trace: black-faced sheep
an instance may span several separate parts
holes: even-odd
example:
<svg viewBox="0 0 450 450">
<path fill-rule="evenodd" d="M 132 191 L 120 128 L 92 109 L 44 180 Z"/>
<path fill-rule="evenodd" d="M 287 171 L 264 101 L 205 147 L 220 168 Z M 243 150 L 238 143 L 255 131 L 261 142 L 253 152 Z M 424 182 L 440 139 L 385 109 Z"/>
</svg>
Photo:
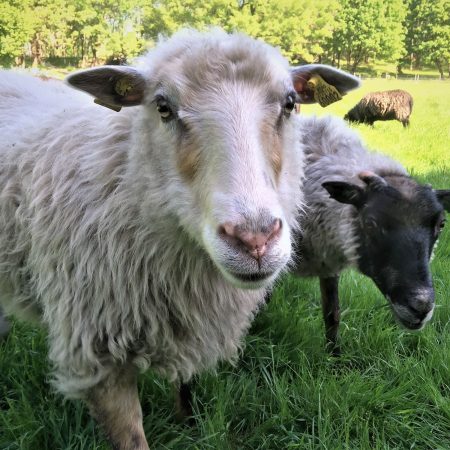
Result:
<svg viewBox="0 0 450 450">
<path fill-rule="evenodd" d="M 302 220 L 302 232 L 296 232 L 296 246 L 299 257 L 292 272 L 300 276 L 316 276 L 320 278 L 323 312 L 326 328 L 326 336 L 330 349 L 338 354 L 337 337 L 339 322 L 339 309 L 338 288 L 339 274 L 351 265 L 372 279 L 380 290 L 388 299 L 393 311 L 399 322 L 409 329 L 419 329 L 431 318 L 434 306 L 434 292 L 429 264 L 432 251 L 445 220 L 445 210 L 450 211 L 450 190 L 434 190 L 427 185 L 421 185 L 411 178 L 402 166 L 387 156 L 367 150 L 356 133 L 344 126 L 341 120 L 330 118 L 301 118 L 300 134 L 306 157 L 304 191 L 307 207 Z"/>
<path fill-rule="evenodd" d="M 214 31 L 204 34 L 191 31 L 179 33 L 143 57 L 137 67 L 105 66 L 76 73 L 67 78 L 70 84 L 95 96 L 97 102 L 115 109 L 132 105 L 118 113 L 94 104 L 90 98 L 52 80 L 45 82 L 5 72 L 0 75 L 0 301 L 9 313 L 35 318 L 49 329 L 49 355 L 55 369 L 55 385 L 63 394 L 83 398 L 117 450 L 147 450 L 136 380 L 138 371 L 150 368 L 175 381 L 188 381 L 193 374 L 216 365 L 217 361 L 235 359 L 243 337 L 267 290 L 291 258 L 291 232 L 297 228 L 298 209 L 304 205 L 301 187 L 303 152 L 296 115 L 291 114 L 296 100 L 311 101 L 305 84 L 315 72 L 343 93 L 359 85 L 357 79 L 333 68 L 315 65 L 291 69 L 276 49 L 245 36 Z"/>
<path fill-rule="evenodd" d="M 370 93 L 363 97 L 344 117 L 344 119 L 353 122 L 365 123 L 371 125 L 376 121 L 397 120 L 402 123 L 405 128 L 409 125 L 409 119 L 412 112 L 413 104 L 412 96 L 407 92 L 403 90 L 388 90 L 384 91 Z"/>
</svg>

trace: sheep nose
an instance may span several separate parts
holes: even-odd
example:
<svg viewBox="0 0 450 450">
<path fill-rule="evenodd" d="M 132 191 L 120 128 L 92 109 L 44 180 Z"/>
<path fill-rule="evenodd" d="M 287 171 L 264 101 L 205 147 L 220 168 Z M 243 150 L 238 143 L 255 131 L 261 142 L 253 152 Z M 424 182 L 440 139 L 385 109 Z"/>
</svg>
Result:
<svg viewBox="0 0 450 450">
<path fill-rule="evenodd" d="M 261 227 L 261 229 L 257 231 L 252 230 L 240 225 L 234 225 L 228 222 L 219 226 L 219 235 L 235 247 L 242 249 L 249 253 L 258 263 L 259 268 L 260 266 L 260 261 L 266 252 L 268 244 L 279 236 L 281 232 L 282 224 L 281 219 L 275 219 L 269 226 Z"/>
<path fill-rule="evenodd" d="M 430 311 L 434 308 L 434 288 L 422 288 L 413 292 L 412 298 L 409 305 L 411 310 L 414 312 L 417 317 L 421 319 L 425 318 Z"/>
</svg>

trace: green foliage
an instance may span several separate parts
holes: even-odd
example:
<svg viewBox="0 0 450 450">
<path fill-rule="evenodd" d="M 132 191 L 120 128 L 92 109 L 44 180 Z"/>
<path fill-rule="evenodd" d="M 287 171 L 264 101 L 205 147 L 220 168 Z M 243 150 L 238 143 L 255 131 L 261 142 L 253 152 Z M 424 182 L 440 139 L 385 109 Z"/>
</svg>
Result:
<svg viewBox="0 0 450 450">
<path fill-rule="evenodd" d="M 402 23 L 406 15 L 406 8 L 402 0 L 392 0 L 388 2 L 381 0 L 340 0 L 341 11 L 338 15 L 337 24 L 330 41 L 331 54 L 332 58 L 339 66 L 342 60 L 346 61 L 348 70 L 354 72 L 361 63 L 371 58 L 395 60 L 403 55 L 403 39 L 404 31 Z"/>
<path fill-rule="evenodd" d="M 169 35 L 185 26 L 202 29 L 212 26 L 219 26 L 229 31 L 241 31 L 279 47 L 284 55 L 294 64 L 306 62 L 330 62 L 336 66 L 346 65 L 347 70 L 354 71 L 361 65 L 375 60 L 396 61 L 405 55 L 405 47 L 418 66 L 422 62 L 436 64 L 442 75 L 449 62 L 450 27 L 449 22 L 450 0 L 318 0 L 210 0 L 202 2 L 192 0 L 0 0 L 0 57 L 17 58 L 16 63 L 22 63 L 25 56 L 32 59 L 34 65 L 39 65 L 48 58 L 76 58 L 81 66 L 101 63 L 111 59 L 123 60 L 132 58 L 163 35 Z"/>
<path fill-rule="evenodd" d="M 421 61 L 434 64 L 438 69 L 442 77 L 444 77 L 444 69 L 447 68 L 450 77 L 450 0 L 410 0 L 409 6 L 409 10 L 406 23 L 408 30 L 405 40 L 411 64 L 419 65 Z"/>
<path fill-rule="evenodd" d="M 166 0 L 155 2 L 145 8 L 144 28 L 148 36 L 155 39 L 159 33 L 166 34 L 171 34 L 182 27 L 189 26 L 198 29 L 204 29 L 210 26 L 220 26 L 229 31 L 241 31 L 279 47 L 285 55 L 294 63 L 302 61 L 313 61 L 325 51 L 322 45 L 325 37 L 331 36 L 334 11 L 338 6 L 337 0 L 308 0 L 301 2 L 294 0 L 269 0 L 265 1 L 253 0 L 234 2 L 227 0 L 217 0 L 201 3 L 196 0 Z"/>
<path fill-rule="evenodd" d="M 0 3 L 0 56 L 13 58 L 23 56 L 25 44 L 30 40 L 33 31 L 33 19 L 28 10 L 30 4 L 30 0 L 11 0 L 7 1 L 3 0 Z"/>
<path fill-rule="evenodd" d="M 253 36 L 261 38 L 271 44 L 280 48 L 285 56 L 289 58 L 292 63 L 306 62 L 312 62 L 318 59 L 325 51 L 324 45 L 326 37 L 331 37 L 335 11 L 338 7 L 338 2 L 334 0 L 306 0 L 302 2 L 295 0 L 270 0 L 265 2 L 251 1 L 244 5 L 242 17 L 248 17 L 248 12 L 253 20 L 248 22 L 249 26 L 242 20 L 240 24 L 242 30 Z M 255 20 L 258 26 L 254 25 Z"/>
<path fill-rule="evenodd" d="M 139 0 L 75 0 L 74 5 L 74 13 L 68 20 L 69 34 L 73 44 L 73 53 L 81 58 L 83 67 L 90 62 L 96 64 L 109 58 L 123 58 L 136 56 L 141 50 L 144 44 L 141 27 L 141 9 Z"/>
</svg>

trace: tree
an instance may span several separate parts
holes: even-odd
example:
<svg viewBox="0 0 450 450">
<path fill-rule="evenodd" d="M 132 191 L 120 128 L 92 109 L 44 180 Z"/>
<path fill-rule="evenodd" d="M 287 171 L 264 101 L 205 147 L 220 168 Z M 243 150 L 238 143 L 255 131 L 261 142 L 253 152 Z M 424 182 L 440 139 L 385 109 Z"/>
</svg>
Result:
<svg viewBox="0 0 450 450">
<path fill-rule="evenodd" d="M 340 0 L 340 9 L 337 19 L 337 25 L 328 44 L 332 59 L 340 67 L 342 58 L 346 60 L 347 69 L 354 72 L 361 63 L 375 57 L 396 61 L 404 52 L 403 38 L 404 34 L 403 20 L 406 14 L 406 7 L 402 0 L 391 0 L 387 3 L 383 0 Z"/>
<path fill-rule="evenodd" d="M 155 40 L 159 33 L 170 34 L 184 26 L 190 26 L 199 29 L 203 29 L 211 25 L 217 25 L 229 31 L 242 31 L 254 37 L 263 39 L 270 44 L 280 47 L 282 53 L 295 63 L 318 60 L 324 51 L 322 43 L 326 37 L 331 35 L 334 21 L 334 12 L 338 5 L 336 0 L 305 0 L 301 3 L 297 0 L 242 0 L 238 1 L 222 0 L 214 0 L 202 3 L 197 0 L 160 0 L 152 2 L 145 10 L 144 28 L 146 36 Z"/>
<path fill-rule="evenodd" d="M 422 62 L 430 63 L 436 65 L 440 73 L 441 77 L 444 77 L 444 68 L 447 67 L 450 76 L 450 0 L 410 0 L 406 22 L 407 30 L 405 41 L 406 46 L 410 59 L 411 69 L 414 66 L 419 67 Z"/>
<path fill-rule="evenodd" d="M 65 56 L 67 47 L 69 44 L 67 40 L 67 18 L 73 14 L 73 6 L 64 0 L 29 0 L 29 13 L 31 17 L 33 31 L 30 44 L 31 55 L 33 59 L 33 66 L 39 66 L 42 62 L 43 58 L 50 56 Z"/>
<path fill-rule="evenodd" d="M 146 4 L 144 8 L 143 29 L 146 37 L 156 41 L 159 35 L 170 35 L 184 27 L 191 27 L 197 29 L 204 29 L 210 26 L 220 26 L 229 30 L 232 26 L 229 22 L 233 14 L 234 4 L 228 0 L 213 0 L 205 2 L 200 2 L 197 0 L 155 0 Z"/>
<path fill-rule="evenodd" d="M 337 0 L 305 0 L 301 2 L 297 0 L 281 0 L 253 1 L 249 0 L 241 10 L 247 8 L 254 20 L 246 22 L 240 19 L 240 29 L 255 37 L 259 37 L 271 44 L 279 47 L 284 55 L 290 59 L 292 63 L 311 62 L 319 60 L 325 50 L 323 44 L 326 38 L 331 36 L 335 20 L 334 14 L 338 6 Z M 244 17 L 242 11 L 240 17 Z"/>
<path fill-rule="evenodd" d="M 142 0 L 76 0 L 72 17 L 68 20 L 69 33 L 72 39 L 75 53 L 81 57 L 81 65 L 96 64 L 101 60 L 103 61 L 112 58 L 123 59 L 137 55 L 143 46 L 144 42 L 141 31 Z"/>
<path fill-rule="evenodd" d="M 30 4 L 28 0 L 10 0 L 7 2 L 0 2 L 0 57 L 15 58 L 23 62 L 25 47 L 31 36 L 33 31 L 33 21 L 32 16 L 29 12 L 29 8 Z"/>
</svg>

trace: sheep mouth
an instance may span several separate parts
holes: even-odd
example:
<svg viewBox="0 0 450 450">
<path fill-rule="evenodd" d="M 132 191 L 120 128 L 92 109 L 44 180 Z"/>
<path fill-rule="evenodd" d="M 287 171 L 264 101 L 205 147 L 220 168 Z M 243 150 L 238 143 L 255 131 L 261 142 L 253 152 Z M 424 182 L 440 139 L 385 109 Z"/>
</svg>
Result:
<svg viewBox="0 0 450 450">
<path fill-rule="evenodd" d="M 424 327 L 425 323 L 422 321 L 415 323 L 405 320 L 397 316 L 397 319 L 400 324 L 407 329 L 412 331 L 419 330 Z"/>
<path fill-rule="evenodd" d="M 394 316 L 399 324 L 405 328 L 409 330 L 414 331 L 421 330 L 432 317 L 434 310 L 434 306 L 427 312 L 425 316 L 418 317 L 414 317 L 414 313 L 413 313 L 406 307 L 402 305 L 396 305 L 395 303 L 391 303 L 391 307 L 393 311 Z"/>
<path fill-rule="evenodd" d="M 259 282 L 265 280 L 273 275 L 274 274 L 270 272 L 262 273 L 260 272 L 247 274 L 232 272 L 231 271 L 231 275 L 237 279 L 244 282 Z"/>
</svg>

